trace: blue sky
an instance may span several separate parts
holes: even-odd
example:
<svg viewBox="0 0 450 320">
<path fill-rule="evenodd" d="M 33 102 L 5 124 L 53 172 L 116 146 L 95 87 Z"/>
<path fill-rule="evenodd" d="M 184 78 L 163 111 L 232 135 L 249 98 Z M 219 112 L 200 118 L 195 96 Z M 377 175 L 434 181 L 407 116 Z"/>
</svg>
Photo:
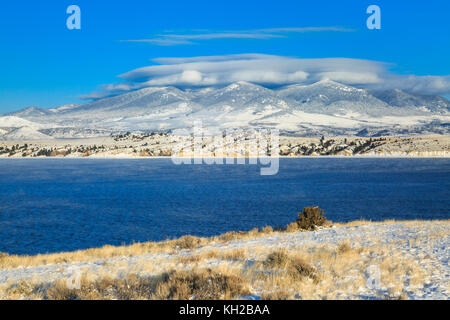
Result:
<svg viewBox="0 0 450 320">
<path fill-rule="evenodd" d="M 428 79 L 419 76 L 440 76 L 432 81 L 445 84 L 439 86 L 438 93 L 448 96 L 447 81 L 450 74 L 450 24 L 448 20 L 450 5 L 448 1 L 367 1 L 361 0 L 321 1 L 243 1 L 139 1 L 135 0 L 121 1 L 50 0 L 39 3 L 19 1 L 2 2 L 0 12 L 0 35 L 1 39 L 0 58 L 0 114 L 30 106 L 53 107 L 64 104 L 82 102 L 81 97 L 110 88 L 100 85 L 128 82 L 127 90 L 135 85 L 155 78 L 155 69 L 144 70 L 144 79 L 137 79 L 133 69 L 168 63 L 163 60 L 152 60 L 163 57 L 189 57 L 237 55 L 253 53 L 268 55 L 277 66 L 280 59 L 272 57 L 293 57 L 302 59 L 345 58 L 371 60 L 360 70 L 373 69 L 389 76 L 390 83 L 402 84 L 411 74 L 419 78 L 409 79 L 408 89 L 412 86 L 427 93 L 428 87 L 425 83 Z M 373 3 L 381 7 L 382 30 L 367 30 L 366 25 L 366 8 Z M 81 9 L 82 30 L 67 30 L 66 25 L 66 7 L 76 3 Z M 284 67 L 304 65 L 303 60 L 290 60 Z M 349 71 L 353 68 L 353 62 L 348 65 L 333 59 Z M 196 79 L 197 74 L 188 73 L 189 80 Z M 204 74 L 206 65 L 199 65 L 200 73 Z M 183 60 L 179 70 L 186 68 L 187 61 Z M 126 80 L 117 77 L 124 74 L 130 75 Z M 228 75 L 219 74 L 220 79 L 229 79 Z M 322 68 L 323 60 L 313 62 Z M 170 61 L 165 70 L 174 62 Z"/>
</svg>

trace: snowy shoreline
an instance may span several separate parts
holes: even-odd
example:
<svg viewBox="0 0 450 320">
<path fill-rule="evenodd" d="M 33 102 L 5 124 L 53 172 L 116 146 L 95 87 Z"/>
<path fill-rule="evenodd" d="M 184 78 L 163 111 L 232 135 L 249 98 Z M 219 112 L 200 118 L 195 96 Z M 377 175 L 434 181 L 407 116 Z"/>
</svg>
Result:
<svg viewBox="0 0 450 320">
<path fill-rule="evenodd" d="M 316 293 L 326 289 L 330 298 L 343 299 L 385 299 L 391 297 L 394 291 L 409 299 L 449 299 L 450 268 L 449 264 L 450 220 L 444 221 L 414 221 L 356 222 L 308 232 L 272 233 L 224 242 L 213 242 L 190 249 L 172 249 L 119 255 L 108 258 L 96 258 L 92 256 L 84 261 L 40 265 L 22 266 L 0 269 L 0 299 L 8 293 L 5 288 L 21 281 L 33 281 L 39 283 L 52 283 L 56 280 L 70 278 L 75 270 L 80 270 L 91 278 L 107 276 L 120 279 L 129 274 L 138 274 L 145 277 L 157 275 L 172 269 L 186 270 L 193 268 L 208 268 L 222 270 L 234 270 L 243 274 L 256 272 L 255 267 L 270 251 L 282 249 L 288 252 L 301 253 L 307 260 L 312 251 L 311 264 L 323 274 L 323 281 L 311 292 L 301 289 L 292 295 L 293 299 L 304 298 L 321 299 Z M 326 250 L 333 252 L 341 247 L 343 243 L 348 243 L 348 256 L 343 256 L 343 262 L 336 261 L 329 266 L 320 260 Z M 380 288 L 365 287 L 367 268 L 373 265 L 378 266 L 381 271 Z M 252 296 L 259 298 L 267 293 L 267 287 L 255 280 L 251 286 Z M 341 274 L 336 275 L 330 280 L 327 268 L 337 268 L 338 263 L 348 262 L 354 260 L 351 264 L 342 266 Z M 240 254 L 231 259 L 219 258 L 232 252 Z M 305 282 L 305 286 L 313 286 L 313 283 Z M 204 258 L 196 260 L 197 256 Z"/>
<path fill-rule="evenodd" d="M 145 158 L 223 158 L 262 158 L 267 157 L 292 158 L 332 157 L 337 158 L 353 157 L 388 158 L 446 158 L 450 157 L 450 137 L 443 135 L 408 137 L 379 137 L 375 138 L 359 137 L 337 137 L 324 139 L 312 138 L 301 138 L 281 136 L 277 142 L 278 147 L 260 156 L 253 150 L 256 145 L 251 148 L 245 136 L 239 137 L 235 141 L 220 148 L 216 146 L 214 137 L 204 137 L 201 148 L 193 146 L 191 141 L 184 141 L 182 150 L 179 143 L 186 138 L 164 134 L 145 135 L 139 134 L 129 134 L 124 136 L 82 139 L 57 139 L 50 141 L 43 140 L 21 141 L 8 141 L 0 142 L 0 158 L 99 158 L 104 159 L 115 158 L 122 159 Z"/>
<path fill-rule="evenodd" d="M 281 156 L 276 158 L 283 159 L 374 159 L 378 158 L 383 159 L 383 158 L 394 159 L 418 159 L 416 158 L 425 159 L 446 159 L 450 158 L 450 153 L 447 155 L 430 156 L 406 155 L 367 155 L 345 156 L 332 156 L 334 155 L 326 156 Z M 172 159 L 172 157 L 165 157 L 161 156 L 151 157 L 143 157 L 121 156 L 97 156 L 81 157 L 83 156 L 75 157 L 57 157 L 59 156 L 51 157 L 0 157 L 0 161 L 7 159 L 41 160 L 45 159 L 52 160 L 58 159 L 65 160 L 81 159 L 88 160 L 147 160 L 168 159 Z M 253 159 L 258 157 L 237 157 L 233 159 Z M 196 158 L 187 158 L 190 159 L 206 159 L 202 157 Z M 174 159 L 187 159 L 177 157 Z"/>
</svg>

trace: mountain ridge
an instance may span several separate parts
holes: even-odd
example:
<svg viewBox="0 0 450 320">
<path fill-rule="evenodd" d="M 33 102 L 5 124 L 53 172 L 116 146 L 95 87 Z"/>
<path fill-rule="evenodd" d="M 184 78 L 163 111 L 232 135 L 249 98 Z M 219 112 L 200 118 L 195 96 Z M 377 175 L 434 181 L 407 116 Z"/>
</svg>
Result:
<svg viewBox="0 0 450 320">
<path fill-rule="evenodd" d="M 244 81 L 236 82 L 223 87 L 212 87 L 197 89 L 180 89 L 172 86 L 156 87 L 147 87 L 115 96 L 96 100 L 79 105 L 66 105 L 49 109 L 30 107 L 0 117 L 0 128 L 11 130 L 27 126 L 54 133 L 63 128 L 76 130 L 78 138 L 84 130 L 92 135 L 93 130 L 99 130 L 101 134 L 125 131 L 167 131 L 191 127 L 194 121 L 202 121 L 205 127 L 215 129 L 259 127 L 276 128 L 286 133 L 296 135 L 344 134 L 353 135 L 362 132 L 372 132 L 383 131 L 394 134 L 411 131 L 417 134 L 424 127 L 423 133 L 448 133 L 448 124 L 450 120 L 450 101 L 440 96 L 430 96 L 408 93 L 400 90 L 374 91 L 359 88 L 329 80 L 323 80 L 309 85 L 295 84 L 275 89 Z M 10 118 L 15 117 L 17 125 Z"/>
</svg>

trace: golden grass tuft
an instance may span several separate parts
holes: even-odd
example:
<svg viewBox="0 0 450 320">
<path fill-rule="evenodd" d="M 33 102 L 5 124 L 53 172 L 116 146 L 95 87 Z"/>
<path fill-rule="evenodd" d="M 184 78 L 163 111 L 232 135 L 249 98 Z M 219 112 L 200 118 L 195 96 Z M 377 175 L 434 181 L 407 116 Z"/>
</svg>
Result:
<svg viewBox="0 0 450 320">
<path fill-rule="evenodd" d="M 310 264 L 300 257 L 289 254 L 287 250 L 282 249 L 271 252 L 262 264 L 267 268 L 274 269 L 278 271 L 284 269 L 291 278 L 295 279 L 300 280 L 306 277 L 311 279 L 317 282 L 319 281 L 319 277 L 315 268 Z"/>
<path fill-rule="evenodd" d="M 292 295 L 290 292 L 283 290 L 279 291 L 269 292 L 263 294 L 262 299 L 265 300 L 287 300 L 292 299 Z"/>
<path fill-rule="evenodd" d="M 184 249 L 193 249 L 197 247 L 201 244 L 202 240 L 200 237 L 193 236 L 189 235 L 187 235 L 175 240 L 175 245 L 177 248 Z"/>
<path fill-rule="evenodd" d="M 269 254 L 268 255 L 264 262 L 264 266 L 268 268 L 285 268 L 288 264 L 290 262 L 290 258 L 287 253 L 288 252 L 284 249 L 281 249 L 274 251 Z"/>
<path fill-rule="evenodd" d="M 43 299 L 56 300 L 101 300 L 105 299 L 124 300 L 137 300 L 150 299 L 154 293 L 155 288 L 161 279 L 156 277 L 154 278 L 143 278 L 132 274 L 123 279 L 116 279 L 106 278 L 91 282 L 85 278 L 81 278 L 80 288 L 69 288 L 65 280 L 58 280 L 48 288 Z"/>
<path fill-rule="evenodd" d="M 247 281 L 238 275 L 228 275 L 210 270 L 199 270 L 195 271 L 174 271 L 165 275 L 164 280 L 159 283 L 156 289 L 156 293 L 155 298 L 160 299 L 195 299 L 199 300 L 216 299 L 231 299 L 236 297 L 251 294 L 247 288 Z"/>
<path fill-rule="evenodd" d="M 262 228 L 261 228 L 260 232 L 264 234 L 266 234 L 274 232 L 274 229 L 270 226 L 266 226 Z"/>
<path fill-rule="evenodd" d="M 85 278 L 81 279 L 80 288 L 72 288 L 67 286 L 67 281 L 63 280 L 59 280 L 49 286 L 43 295 L 43 299 L 56 300 L 102 300 L 106 299 L 121 300 L 145 300 L 149 299 L 164 300 L 185 300 L 194 299 L 198 300 L 215 299 L 232 299 L 240 296 L 249 294 L 247 287 L 247 281 L 238 275 L 232 275 L 220 273 L 210 270 L 193 270 L 189 271 L 173 271 L 154 277 L 140 277 L 134 274 L 129 275 L 123 279 L 117 279 L 107 278 L 94 281 L 90 281 Z M 30 292 L 36 291 L 36 287 L 28 286 L 26 290 Z"/>
<path fill-rule="evenodd" d="M 338 254 L 344 254 L 351 251 L 352 249 L 352 248 L 349 241 L 345 241 L 343 242 L 342 242 L 338 245 L 337 250 L 336 250 Z"/>
</svg>

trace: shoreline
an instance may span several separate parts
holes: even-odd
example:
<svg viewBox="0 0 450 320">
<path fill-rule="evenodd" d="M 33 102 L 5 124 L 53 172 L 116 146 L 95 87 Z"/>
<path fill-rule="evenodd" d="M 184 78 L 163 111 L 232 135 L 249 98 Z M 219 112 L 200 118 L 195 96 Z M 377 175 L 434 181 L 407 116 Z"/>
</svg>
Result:
<svg viewBox="0 0 450 320">
<path fill-rule="evenodd" d="M 374 159 L 378 158 L 385 159 L 417 159 L 421 158 L 426 159 L 446 159 L 450 158 L 450 151 L 447 155 L 438 155 L 434 156 L 426 155 L 400 155 L 393 154 L 373 155 L 369 154 L 365 155 L 353 155 L 349 156 L 339 155 L 329 155 L 307 156 L 289 156 L 267 157 L 235 157 L 232 159 L 272 159 L 276 158 L 281 159 L 334 159 Z M 130 156 L 85 156 L 87 157 L 82 156 L 68 157 L 56 156 L 26 157 L 4 157 L 0 156 L 0 161 L 6 159 L 23 159 L 38 160 L 47 159 L 51 160 L 58 159 L 81 159 L 120 160 L 136 160 L 159 159 L 173 159 L 171 156 L 138 156 L 134 157 Z M 221 157 L 194 157 L 190 158 L 186 157 L 174 157 L 174 159 L 225 159 Z"/>
<path fill-rule="evenodd" d="M 445 220 L 439 219 L 420 220 L 422 219 L 403 220 L 388 219 L 379 221 L 365 220 L 354 220 L 346 222 L 332 222 L 327 219 L 327 225 L 318 227 L 316 230 L 276 230 L 269 226 L 260 228 L 256 227 L 248 231 L 230 231 L 213 236 L 201 237 L 188 234 L 180 237 L 163 240 L 139 242 L 135 242 L 127 245 L 112 245 L 106 244 L 102 246 L 76 250 L 72 251 L 67 251 L 47 253 L 39 253 L 31 255 L 10 254 L 6 252 L 0 252 L 0 261 L 7 256 L 1 256 L 1 254 L 21 259 L 22 257 L 28 260 L 31 258 L 48 259 L 59 258 L 60 255 L 66 255 L 85 253 L 96 251 L 100 251 L 105 248 L 110 249 L 119 249 L 131 248 L 136 245 L 139 246 L 144 245 L 153 249 L 157 248 L 164 249 L 178 243 L 183 241 L 187 238 L 195 238 L 196 245 L 207 244 L 211 242 L 225 242 L 244 239 L 252 239 L 266 236 L 267 233 L 280 234 L 287 234 L 295 232 L 312 232 L 327 229 L 332 229 L 338 227 L 349 227 L 375 225 L 402 224 L 433 223 L 450 223 L 450 219 Z M 0 262 L 0 270 L 2 270 L 2 265 Z"/>
<path fill-rule="evenodd" d="M 63 139 L 51 141 L 38 140 L 30 141 L 6 141 L 0 142 L 0 158 L 100 158 L 104 159 L 165 158 L 175 157 L 180 159 L 213 158 L 223 159 L 228 158 L 259 158 L 258 143 L 253 144 L 245 137 L 235 138 L 234 142 L 229 142 L 221 147 L 216 146 L 216 137 L 203 137 L 202 144 L 197 146 L 190 141 L 185 141 L 186 137 L 173 136 L 165 134 L 149 135 L 130 134 L 124 136 L 96 138 L 75 139 L 71 140 Z M 398 137 L 346 137 L 308 138 L 281 136 L 276 141 L 277 147 L 272 145 L 263 152 L 266 158 L 272 158 L 268 155 L 273 154 L 275 158 L 330 157 L 413 158 L 450 158 L 450 136 L 444 135 L 432 135 L 430 136 Z"/>
<path fill-rule="evenodd" d="M 90 257 L 96 257 L 90 253 L 100 253 L 99 257 L 101 257 L 101 250 L 105 248 L 114 250 L 116 249 L 122 253 L 122 249 L 132 248 L 134 246 L 144 246 L 153 249 L 165 249 L 185 240 L 187 238 L 195 239 L 196 245 L 203 245 L 216 242 L 225 242 L 244 239 L 249 239 L 263 237 L 268 233 L 275 234 L 287 234 L 295 232 L 312 232 L 327 229 L 332 229 L 338 227 L 349 227 L 375 225 L 402 224 L 433 223 L 450 223 L 450 219 L 445 220 L 439 219 L 420 220 L 422 219 L 403 220 L 387 219 L 378 221 L 366 220 L 354 220 L 346 222 L 334 222 L 327 220 L 326 225 L 317 227 L 315 230 L 287 230 L 288 226 L 283 230 L 277 230 L 270 226 L 261 227 L 261 228 L 256 227 L 248 231 L 230 231 L 220 234 L 211 236 L 201 237 L 188 234 L 177 238 L 171 238 L 164 240 L 137 242 L 125 245 L 112 245 L 106 244 L 102 246 L 76 250 L 72 251 L 68 251 L 45 253 L 39 253 L 31 255 L 10 254 L 6 252 L 0 252 L 0 260 L 6 257 L 5 254 L 11 258 L 25 259 L 24 262 L 30 262 L 33 258 L 44 259 L 59 259 L 61 255 L 71 255 L 78 256 L 79 254 L 88 253 Z M 0 262 L 0 271 L 3 266 Z"/>
</svg>

